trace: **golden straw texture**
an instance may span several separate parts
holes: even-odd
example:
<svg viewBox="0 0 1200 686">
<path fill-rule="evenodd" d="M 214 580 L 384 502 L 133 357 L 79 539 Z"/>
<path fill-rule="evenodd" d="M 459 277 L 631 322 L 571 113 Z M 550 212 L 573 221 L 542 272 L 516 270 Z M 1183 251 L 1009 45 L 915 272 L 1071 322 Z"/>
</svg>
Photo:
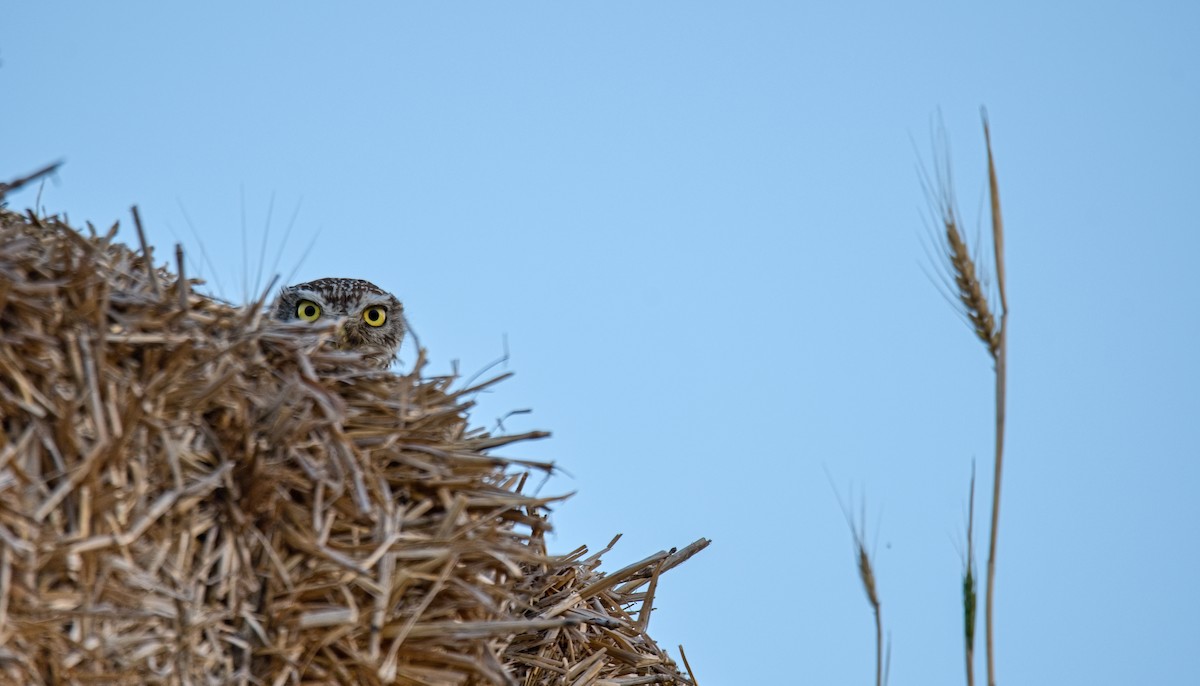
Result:
<svg viewBox="0 0 1200 686">
<path fill-rule="evenodd" d="M 693 684 L 645 632 L 654 581 L 708 544 L 704 539 L 605 575 L 584 547 L 562 557 L 546 551 L 549 498 L 526 494 L 527 477 L 553 465 L 506 459 L 489 451 L 546 434 L 494 435 L 468 428 L 473 389 L 456 388 L 453 377 L 422 378 L 422 359 L 407 376 L 370 368 L 351 354 L 330 349 L 300 328 L 266 320 L 259 306 L 236 307 L 206 296 L 163 267 L 151 272 L 142 255 L 114 241 L 116 229 L 86 237 L 57 219 L 0 211 L 0 684 Z"/>
</svg>

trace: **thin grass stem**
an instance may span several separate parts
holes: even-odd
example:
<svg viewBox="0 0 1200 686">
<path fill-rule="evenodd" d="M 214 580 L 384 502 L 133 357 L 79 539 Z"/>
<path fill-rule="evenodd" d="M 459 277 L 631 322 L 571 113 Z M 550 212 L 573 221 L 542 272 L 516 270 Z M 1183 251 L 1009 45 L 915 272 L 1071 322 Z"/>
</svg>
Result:
<svg viewBox="0 0 1200 686">
<path fill-rule="evenodd" d="M 996 397 L 995 456 L 991 524 L 989 540 L 988 576 L 985 605 L 986 645 L 989 686 L 995 686 L 994 615 L 994 595 L 998 525 L 999 520 L 1005 427 L 1007 340 L 1007 322 L 1008 312 L 1004 264 L 1003 229 L 998 186 L 987 116 L 985 110 L 982 114 L 987 151 L 995 266 L 1000 305 L 1000 327 L 995 355 Z"/>
<path fill-rule="evenodd" d="M 872 561 L 866 546 L 866 531 L 865 498 L 859 524 L 855 525 L 851 511 L 842 500 L 830 473 L 826 467 L 826 474 L 836 498 L 852 534 L 860 579 L 874 615 L 876 645 L 875 678 L 875 686 L 884 686 L 884 649 L 883 626 L 881 614 L 881 602 L 878 594 Z M 890 646 L 887 653 L 890 662 Z"/>
<path fill-rule="evenodd" d="M 967 686 L 974 686 L 974 645 L 977 609 L 977 581 L 975 573 L 974 538 L 973 528 L 975 488 L 975 463 L 972 459 L 972 466 L 969 495 L 966 552 L 964 561 L 963 584 L 964 636 L 965 665 Z"/>
</svg>

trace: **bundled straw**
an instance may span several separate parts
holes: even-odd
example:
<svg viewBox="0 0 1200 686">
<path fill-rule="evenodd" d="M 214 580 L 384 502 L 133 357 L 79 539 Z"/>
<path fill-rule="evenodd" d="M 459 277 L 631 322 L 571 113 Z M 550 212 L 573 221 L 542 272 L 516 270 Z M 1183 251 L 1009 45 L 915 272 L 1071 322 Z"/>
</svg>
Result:
<svg viewBox="0 0 1200 686">
<path fill-rule="evenodd" d="M 117 229 L 87 238 L 57 219 L 0 212 L 0 683 L 344 684 L 693 684 L 646 633 L 657 578 L 709 544 L 705 538 L 606 575 L 598 571 L 600 553 L 547 554 L 547 498 L 524 493 L 527 477 L 552 465 L 494 457 L 488 451 L 545 433 L 495 436 L 468 428 L 471 389 L 453 389 L 454 378 L 421 378 L 421 359 L 407 376 L 371 369 L 295 327 L 265 320 L 260 303 L 240 308 L 216 301 L 113 239 Z"/>
</svg>

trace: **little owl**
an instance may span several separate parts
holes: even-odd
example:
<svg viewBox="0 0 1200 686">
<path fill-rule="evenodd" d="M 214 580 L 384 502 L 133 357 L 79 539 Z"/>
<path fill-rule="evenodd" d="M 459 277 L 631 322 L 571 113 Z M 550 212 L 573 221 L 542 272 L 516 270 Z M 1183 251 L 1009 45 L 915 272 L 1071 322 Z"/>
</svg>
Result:
<svg viewBox="0 0 1200 686">
<path fill-rule="evenodd" d="M 366 280 L 343 278 L 324 278 L 283 288 L 274 306 L 274 318 L 281 321 L 323 322 L 342 319 L 338 332 L 337 346 L 342 349 L 361 352 L 365 358 L 386 367 L 393 361 L 406 330 L 402 303 L 394 296 Z"/>
</svg>

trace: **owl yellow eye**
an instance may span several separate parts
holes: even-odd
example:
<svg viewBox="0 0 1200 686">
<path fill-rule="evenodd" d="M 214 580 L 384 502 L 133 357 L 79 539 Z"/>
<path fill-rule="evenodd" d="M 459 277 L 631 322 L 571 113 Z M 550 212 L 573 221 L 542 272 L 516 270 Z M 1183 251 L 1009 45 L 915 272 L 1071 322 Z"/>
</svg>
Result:
<svg viewBox="0 0 1200 686">
<path fill-rule="evenodd" d="M 369 325 L 375 327 L 382 326 L 386 320 L 386 309 L 381 306 L 372 306 L 365 309 L 362 316 L 364 321 Z"/>
<path fill-rule="evenodd" d="M 296 313 L 301 320 L 309 322 L 315 321 L 320 317 L 321 313 L 320 306 L 313 302 L 308 300 L 303 300 L 299 302 Z"/>
</svg>

